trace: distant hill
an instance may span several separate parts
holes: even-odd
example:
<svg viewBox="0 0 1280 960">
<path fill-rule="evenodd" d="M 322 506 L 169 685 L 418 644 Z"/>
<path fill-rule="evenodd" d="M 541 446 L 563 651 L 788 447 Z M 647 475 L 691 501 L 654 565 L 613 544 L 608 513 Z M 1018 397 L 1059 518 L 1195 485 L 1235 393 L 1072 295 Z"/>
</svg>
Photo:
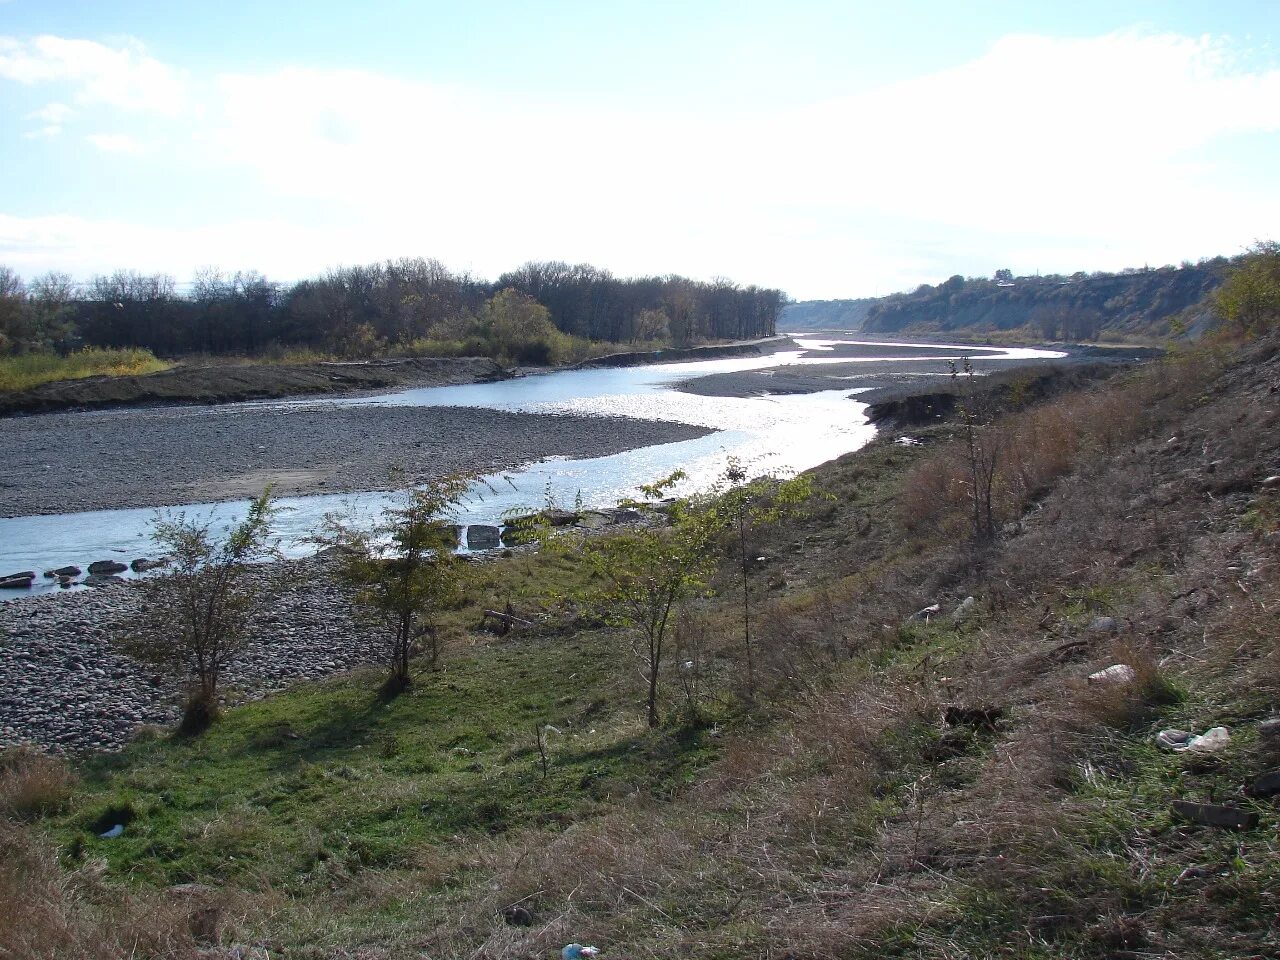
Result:
<svg viewBox="0 0 1280 960">
<path fill-rule="evenodd" d="M 792 303 L 784 306 L 778 318 L 777 326 L 778 332 L 794 332 L 824 329 L 859 331 L 869 311 L 879 301 L 874 298 L 841 300 L 817 300 Z"/>
<path fill-rule="evenodd" d="M 1110 273 L 1015 277 L 1001 270 L 994 279 L 953 277 L 937 285 L 922 285 L 914 291 L 873 299 L 796 302 L 785 307 L 778 321 L 779 331 L 799 331 L 826 328 L 880 334 L 1007 333 L 1047 340 L 1107 340 L 1162 339 L 1184 332 L 1197 334 L 1209 320 L 1203 299 L 1221 283 L 1228 260 L 1220 258 L 1199 263 Z"/>
</svg>

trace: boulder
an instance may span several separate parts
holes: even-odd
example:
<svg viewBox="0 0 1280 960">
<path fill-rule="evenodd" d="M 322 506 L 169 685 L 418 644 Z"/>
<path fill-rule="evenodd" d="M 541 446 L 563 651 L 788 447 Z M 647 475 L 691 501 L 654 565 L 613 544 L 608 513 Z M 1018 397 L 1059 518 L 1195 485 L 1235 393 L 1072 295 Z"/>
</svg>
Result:
<svg viewBox="0 0 1280 960">
<path fill-rule="evenodd" d="M 1280 717 L 1274 717 L 1261 722 L 1258 726 L 1258 731 L 1259 737 L 1265 740 L 1269 740 L 1280 741 Z"/>
<path fill-rule="evenodd" d="M 976 599 L 972 596 L 967 596 L 954 610 L 951 615 L 952 620 L 957 623 L 962 623 L 976 612 Z"/>
<path fill-rule="evenodd" d="M 495 526 L 473 524 L 466 527 L 466 543 L 469 550 L 481 550 L 494 549 L 500 547 L 501 537 L 499 528 Z"/>
<path fill-rule="evenodd" d="M 29 589 L 36 576 L 35 571 L 25 571 L 0 577 L 0 589 Z"/>
<path fill-rule="evenodd" d="M 150 559 L 146 558 L 138 558 L 133 560 L 129 566 L 132 571 L 137 572 L 143 572 L 168 566 L 170 562 L 169 558 Z"/>
<path fill-rule="evenodd" d="M 612 521 L 615 524 L 633 524 L 642 522 L 643 516 L 641 512 L 637 510 L 629 508 L 618 508 L 611 511 Z"/>
<path fill-rule="evenodd" d="M 1273 489 L 1280 488 L 1280 475 L 1272 475 L 1265 478 L 1261 481 L 1260 486 L 1265 489 Z"/>
<path fill-rule="evenodd" d="M 1091 632 L 1096 633 L 1116 633 L 1118 629 L 1117 621 L 1113 617 L 1107 616 L 1097 616 L 1092 619 L 1089 624 L 1087 629 Z"/>
<path fill-rule="evenodd" d="M 585 511 L 580 516 L 578 522 L 578 526 L 590 530 L 596 530 L 603 529 L 609 526 L 614 522 L 612 517 L 608 514 L 600 511 Z"/>
<path fill-rule="evenodd" d="M 43 574 L 45 578 L 56 579 L 71 577 L 72 578 L 80 576 L 83 571 L 78 566 L 68 565 L 54 569 L 45 571 Z"/>
<path fill-rule="evenodd" d="M 93 562 L 89 566 L 87 571 L 91 574 L 106 575 L 119 573 L 128 569 L 127 565 L 121 562 L 113 560 L 102 560 Z"/>
</svg>

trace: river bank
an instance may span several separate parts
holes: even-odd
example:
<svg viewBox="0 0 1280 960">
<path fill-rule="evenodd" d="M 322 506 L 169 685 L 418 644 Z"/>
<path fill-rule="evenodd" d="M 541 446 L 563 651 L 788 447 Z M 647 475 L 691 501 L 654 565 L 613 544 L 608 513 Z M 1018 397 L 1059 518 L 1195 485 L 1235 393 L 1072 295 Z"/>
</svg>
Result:
<svg viewBox="0 0 1280 960">
<path fill-rule="evenodd" d="M 502 380 L 512 375 L 493 360 L 481 357 L 441 358 L 426 357 L 293 365 L 239 363 L 178 366 L 161 372 L 139 376 L 93 377 L 49 383 L 32 389 L 0 394 L 0 416 L 70 410 L 181 404 L 219 404 L 310 395 L 339 394 L 391 388 L 437 386 Z"/>
</svg>

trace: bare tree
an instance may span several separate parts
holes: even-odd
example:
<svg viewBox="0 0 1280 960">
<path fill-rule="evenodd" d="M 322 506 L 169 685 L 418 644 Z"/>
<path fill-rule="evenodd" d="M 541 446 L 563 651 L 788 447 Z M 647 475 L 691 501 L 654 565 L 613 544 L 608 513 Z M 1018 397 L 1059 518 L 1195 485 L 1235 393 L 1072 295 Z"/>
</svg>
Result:
<svg viewBox="0 0 1280 960">
<path fill-rule="evenodd" d="M 273 511 L 270 488 L 250 504 L 246 517 L 217 536 L 212 531 L 212 520 L 201 522 L 182 515 L 155 523 L 153 537 L 172 557 L 172 573 L 145 583 L 145 611 L 130 645 L 132 653 L 168 669 L 189 688 L 180 731 L 197 734 L 218 718 L 217 692 L 224 668 L 250 644 L 249 624 L 268 596 L 252 573 L 254 565 L 279 557 L 269 534 Z"/>
</svg>

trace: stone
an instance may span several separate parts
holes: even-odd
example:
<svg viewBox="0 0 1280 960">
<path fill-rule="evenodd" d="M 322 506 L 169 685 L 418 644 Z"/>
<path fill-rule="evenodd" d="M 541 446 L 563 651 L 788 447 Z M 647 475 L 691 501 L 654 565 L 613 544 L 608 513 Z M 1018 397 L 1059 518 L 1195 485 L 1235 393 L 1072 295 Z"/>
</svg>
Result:
<svg viewBox="0 0 1280 960">
<path fill-rule="evenodd" d="M 1280 488 L 1280 475 L 1271 475 L 1261 481 L 1260 486 L 1265 489 L 1273 489 Z"/>
<path fill-rule="evenodd" d="M 1097 616 L 1092 619 L 1089 624 L 1087 629 L 1091 632 L 1098 633 L 1115 633 L 1118 629 L 1118 625 L 1116 620 L 1109 616 Z"/>
<path fill-rule="evenodd" d="M 1254 796 L 1265 797 L 1280 794 L 1280 770 L 1274 770 L 1256 777 L 1250 787 L 1250 791 Z"/>
<path fill-rule="evenodd" d="M 590 530 L 596 530 L 603 529 L 609 526 L 614 522 L 611 516 L 601 511 L 587 511 L 579 516 L 578 525 L 583 528 Z"/>
<path fill-rule="evenodd" d="M 1174 800 L 1171 805 L 1175 813 L 1183 818 L 1203 825 L 1232 830 L 1252 830 L 1258 825 L 1259 817 L 1257 813 L 1223 805 Z"/>
<path fill-rule="evenodd" d="M 1258 726 L 1258 733 L 1260 738 L 1271 740 L 1280 740 L 1280 717 L 1276 717 L 1261 722 Z"/>
<path fill-rule="evenodd" d="M 466 542 L 469 550 L 482 550 L 499 548 L 501 539 L 499 527 L 488 525 L 477 525 L 473 524 L 466 527 Z"/>
<path fill-rule="evenodd" d="M 91 574 L 107 575 L 119 573 L 128 569 L 127 565 L 121 562 L 113 560 L 100 560 L 90 564 L 87 571 Z"/>
<path fill-rule="evenodd" d="M 1129 664 L 1115 664 L 1088 676 L 1088 682 L 1097 685 L 1118 685 L 1132 683 L 1136 678 L 1136 672 Z"/>
<path fill-rule="evenodd" d="M 955 609 L 951 615 L 952 620 L 958 623 L 962 623 L 976 612 L 976 599 L 972 596 L 967 596 Z"/>
<path fill-rule="evenodd" d="M 169 558 L 150 559 L 146 558 L 138 558 L 133 560 L 129 566 L 132 571 L 137 572 L 143 572 L 168 566 L 170 562 Z"/>
<path fill-rule="evenodd" d="M 0 577 L 0 589 L 29 589 L 36 577 L 35 571 L 25 571 Z"/>
<path fill-rule="evenodd" d="M 518 926 L 525 927 L 532 926 L 534 922 L 534 918 L 532 913 L 527 907 L 519 905 L 507 906 L 503 911 L 503 918 L 505 923 L 510 926 Z"/>
<path fill-rule="evenodd" d="M 633 524 L 643 522 L 643 515 L 640 511 L 630 508 L 618 508 L 611 511 L 612 519 L 614 524 Z"/>
<path fill-rule="evenodd" d="M 115 584 L 122 584 L 125 582 L 123 578 L 112 574 L 91 574 L 82 581 L 84 586 L 96 588 L 109 586 Z"/>
</svg>

